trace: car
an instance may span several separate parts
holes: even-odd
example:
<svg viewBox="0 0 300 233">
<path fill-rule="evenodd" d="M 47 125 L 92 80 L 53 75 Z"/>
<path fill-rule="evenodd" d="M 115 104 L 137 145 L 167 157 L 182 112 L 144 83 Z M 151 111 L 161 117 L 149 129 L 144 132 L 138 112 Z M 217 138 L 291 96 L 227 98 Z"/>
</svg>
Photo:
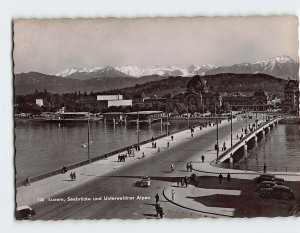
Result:
<svg viewBox="0 0 300 233">
<path fill-rule="evenodd" d="M 260 190 L 262 188 L 270 188 L 276 185 L 278 185 L 273 181 L 263 181 L 257 185 L 257 190 Z"/>
<path fill-rule="evenodd" d="M 256 183 L 260 183 L 264 181 L 273 181 L 275 177 L 275 175 L 268 173 L 262 173 L 264 174 L 260 174 L 260 176 L 259 176 L 254 179 L 256 182 Z"/>
<path fill-rule="evenodd" d="M 143 178 L 142 176 L 141 185 L 143 187 L 150 187 L 150 177 L 148 176 L 144 176 Z"/>
<path fill-rule="evenodd" d="M 15 215 L 17 220 L 21 220 L 28 219 L 32 216 L 35 215 L 35 210 L 32 208 L 28 206 L 20 206 L 16 208 L 16 212 Z"/>
<path fill-rule="evenodd" d="M 259 189 L 261 190 L 260 196 L 266 198 L 272 198 L 279 199 L 290 200 L 295 198 L 295 194 L 293 192 L 289 187 L 282 185 L 276 185 L 270 188 L 263 188 Z"/>
<path fill-rule="evenodd" d="M 284 180 L 284 179 L 276 177 L 275 176 L 275 175 L 268 173 L 264 173 L 254 179 L 256 182 L 258 184 L 264 181 L 273 181 L 277 184 L 279 184 L 283 185 L 285 181 Z"/>
</svg>

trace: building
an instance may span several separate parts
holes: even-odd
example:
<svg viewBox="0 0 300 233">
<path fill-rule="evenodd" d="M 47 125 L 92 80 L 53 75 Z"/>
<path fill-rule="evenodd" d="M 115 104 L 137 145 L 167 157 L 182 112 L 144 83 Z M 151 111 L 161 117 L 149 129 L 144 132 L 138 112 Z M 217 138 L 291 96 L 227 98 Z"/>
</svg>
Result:
<svg viewBox="0 0 300 233">
<path fill-rule="evenodd" d="M 295 80 L 288 80 L 286 83 L 284 90 L 284 100 L 283 104 L 284 110 L 285 112 L 294 114 L 299 115 L 299 82 Z"/>
<path fill-rule="evenodd" d="M 36 105 L 40 106 L 40 107 L 44 105 L 43 100 L 44 99 L 36 99 Z"/>
<path fill-rule="evenodd" d="M 131 122 L 136 123 L 138 118 L 140 123 L 146 123 L 150 124 L 151 123 L 162 119 L 164 115 L 164 112 L 162 111 L 140 111 L 136 112 L 132 112 L 124 113 L 125 119 L 126 117 L 126 122 L 129 123 Z"/>
<path fill-rule="evenodd" d="M 97 101 L 106 101 L 119 100 L 123 100 L 123 95 L 119 95 L 120 94 L 116 95 L 97 95 Z"/>
<path fill-rule="evenodd" d="M 222 98 L 219 92 L 214 92 L 208 89 L 208 86 L 206 80 L 204 80 L 202 76 L 196 75 L 187 83 L 186 87 L 186 91 L 184 97 L 185 101 L 187 105 L 193 105 L 197 107 L 201 104 L 202 105 L 206 107 L 204 108 L 209 108 L 209 106 L 216 105 L 221 106 L 222 104 Z"/>
<path fill-rule="evenodd" d="M 119 107 L 117 106 L 132 106 L 132 100 L 108 100 L 107 103 L 107 107 L 115 106 Z"/>
<path fill-rule="evenodd" d="M 226 92 L 222 97 L 223 104 L 228 103 L 230 106 L 232 110 L 252 110 L 263 111 L 268 109 L 269 97 L 267 93 L 261 89 L 258 90 L 253 92 L 236 92 L 228 94 Z"/>
<path fill-rule="evenodd" d="M 128 99 L 127 100 L 123 99 L 123 96 L 118 94 L 119 95 L 97 95 L 97 102 L 100 103 L 104 106 L 102 107 L 108 108 L 112 106 L 117 106 L 115 107 L 124 106 L 132 106 L 132 100 Z"/>
</svg>

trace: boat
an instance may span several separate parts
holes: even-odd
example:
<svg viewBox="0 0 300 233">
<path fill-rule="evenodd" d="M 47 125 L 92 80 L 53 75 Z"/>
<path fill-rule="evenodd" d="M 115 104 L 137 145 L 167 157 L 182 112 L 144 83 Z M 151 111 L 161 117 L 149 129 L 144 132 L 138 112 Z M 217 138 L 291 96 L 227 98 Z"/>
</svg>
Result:
<svg viewBox="0 0 300 233">
<path fill-rule="evenodd" d="M 74 122 L 87 121 L 91 118 L 90 117 L 88 112 L 59 112 L 53 113 L 49 112 L 46 112 L 39 115 L 34 115 L 30 120 L 34 121 L 47 122 Z"/>
</svg>

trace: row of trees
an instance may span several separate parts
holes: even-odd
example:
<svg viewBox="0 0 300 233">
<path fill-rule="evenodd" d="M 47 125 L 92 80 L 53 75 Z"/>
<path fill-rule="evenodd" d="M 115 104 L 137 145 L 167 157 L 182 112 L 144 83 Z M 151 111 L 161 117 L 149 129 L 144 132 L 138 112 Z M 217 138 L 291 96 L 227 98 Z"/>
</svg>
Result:
<svg viewBox="0 0 300 233">
<path fill-rule="evenodd" d="M 42 92 L 38 92 L 36 89 L 35 93 L 21 96 L 16 96 L 15 101 L 15 112 L 19 113 L 23 112 L 37 114 L 41 112 L 48 111 L 54 112 L 57 111 L 63 107 L 65 107 L 67 111 L 75 111 L 79 112 L 83 111 L 87 112 L 88 111 L 93 113 L 121 111 L 122 112 L 156 110 L 162 111 L 169 112 L 175 115 L 181 115 L 188 112 L 191 113 L 199 112 L 201 113 L 210 112 L 214 113 L 216 108 L 212 105 L 210 106 L 206 106 L 201 103 L 197 105 L 191 104 L 186 104 L 183 98 L 174 100 L 171 97 L 170 93 L 164 101 L 148 103 L 142 102 L 134 103 L 133 106 L 119 106 L 121 107 L 112 106 L 108 108 L 105 108 L 102 103 L 96 101 L 96 94 L 97 93 L 90 93 L 89 95 L 86 93 L 77 93 L 77 92 L 59 95 L 49 93 L 46 89 Z M 224 103 L 222 106 L 217 108 L 217 112 L 226 112 L 230 111 L 230 106 L 228 103 Z M 35 104 L 36 99 L 43 99 L 44 105 L 41 107 Z M 87 97 L 95 100 L 95 101 L 86 101 L 88 102 L 80 101 L 83 97 Z M 141 98 L 138 94 L 135 98 Z"/>
</svg>

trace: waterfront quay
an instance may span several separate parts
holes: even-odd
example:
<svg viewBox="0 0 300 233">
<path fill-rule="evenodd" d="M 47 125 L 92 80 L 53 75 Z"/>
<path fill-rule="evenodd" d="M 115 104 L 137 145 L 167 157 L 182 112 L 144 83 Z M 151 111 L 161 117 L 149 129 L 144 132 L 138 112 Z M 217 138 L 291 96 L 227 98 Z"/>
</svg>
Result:
<svg viewBox="0 0 300 233">
<path fill-rule="evenodd" d="M 127 157 L 125 162 L 118 162 L 118 154 L 75 169 L 64 174 L 60 174 L 17 188 L 16 199 L 18 206 L 25 205 L 30 205 L 36 210 L 36 214 L 32 219 L 56 220 L 61 219 L 104 219 L 119 218 L 134 219 L 157 218 L 155 208 L 155 196 L 157 192 L 166 218 L 183 218 L 216 217 L 289 216 L 290 206 L 295 203 L 282 200 L 267 200 L 259 197 L 255 190 L 255 184 L 253 180 L 260 173 L 252 171 L 245 171 L 223 168 L 214 164 L 217 158 L 227 151 L 220 150 L 218 156 L 215 147 L 217 138 L 216 125 L 212 125 L 204 128 L 196 127 L 192 136 L 189 129 L 155 140 L 157 147 L 153 149 L 151 142 L 141 145 L 141 151 L 136 151 L 135 156 Z M 218 137 L 220 147 L 224 142 L 229 151 L 231 140 L 231 131 L 233 136 L 233 146 L 242 140 L 235 135 L 240 135 L 244 132 L 246 123 L 242 118 L 237 116 L 232 123 L 226 119 L 218 125 Z M 281 172 L 275 176 L 284 178 L 299 199 L 299 174 L 290 172 L 286 173 Z M 192 172 L 196 174 L 197 185 L 190 183 L 187 188 L 179 187 L 176 180 L 191 176 Z M 152 179 L 150 187 L 141 187 L 137 185 L 143 176 L 148 176 Z M 231 173 L 231 181 L 220 184 L 218 178 L 221 172 L 225 177 L 228 172 Z M 258 122 L 249 118 L 247 124 L 253 124 L 264 125 L 262 116 L 258 116 Z M 72 181 L 69 177 L 70 172 L 76 172 L 76 180 Z M 193 171 L 187 171 L 186 164 L 191 162 L 193 166 Z M 134 200 L 120 200 L 120 197 L 134 197 Z M 67 201 L 76 198 L 82 198 L 89 201 Z M 111 197 L 111 200 L 103 201 L 103 197 Z M 175 165 L 175 170 L 171 172 L 170 165 Z M 173 199 L 171 194 L 174 189 L 175 195 Z M 204 161 L 200 158 L 205 155 Z"/>
</svg>

